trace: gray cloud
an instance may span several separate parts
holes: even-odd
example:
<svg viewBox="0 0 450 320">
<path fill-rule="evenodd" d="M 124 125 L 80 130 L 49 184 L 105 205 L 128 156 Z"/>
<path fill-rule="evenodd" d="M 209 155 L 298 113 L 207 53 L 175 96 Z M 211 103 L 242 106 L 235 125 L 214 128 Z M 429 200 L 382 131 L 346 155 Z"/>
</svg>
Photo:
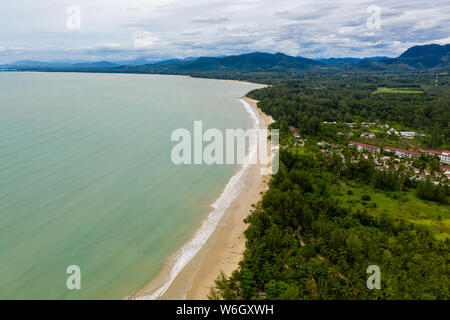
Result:
<svg viewBox="0 0 450 320">
<path fill-rule="evenodd" d="M 193 20 L 193 22 L 198 23 L 214 24 L 218 24 L 230 21 L 230 19 L 226 17 L 219 17 L 215 18 L 197 18 Z"/>
<path fill-rule="evenodd" d="M 426 4 L 407 0 L 379 0 L 375 2 L 367 0 L 337 0 L 333 2 L 322 0 L 189 0 L 118 0 L 114 1 L 102 0 L 44 0 L 40 1 L 24 0 L 20 1 L 1 1 L 0 12 L 9 12 L 0 21 L 0 64 L 22 59 L 50 60 L 55 59 L 125 59 L 146 56 L 157 59 L 178 57 L 233 54 L 255 51 L 278 52 L 309 57 L 398 55 L 409 46 L 426 43 L 448 43 L 450 34 L 450 3 L 446 0 L 430 0 Z M 67 8 L 77 2 L 81 15 L 81 29 L 75 30 L 67 29 Z M 381 8 L 381 29 L 369 29 L 366 23 L 371 13 L 367 11 L 368 7 L 375 4 Z"/>
</svg>

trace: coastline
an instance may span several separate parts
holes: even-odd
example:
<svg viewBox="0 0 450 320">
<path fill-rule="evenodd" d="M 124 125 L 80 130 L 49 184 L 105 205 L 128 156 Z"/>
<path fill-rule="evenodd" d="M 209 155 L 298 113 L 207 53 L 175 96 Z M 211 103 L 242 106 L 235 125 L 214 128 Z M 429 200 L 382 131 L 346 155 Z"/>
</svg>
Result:
<svg viewBox="0 0 450 320">
<path fill-rule="evenodd" d="M 248 167 L 243 178 L 245 186 L 224 212 L 210 236 L 195 255 L 176 275 L 158 298 L 164 300 L 181 299 L 200 300 L 207 299 L 207 294 L 222 270 L 229 277 L 233 271 L 237 269 L 245 248 L 245 239 L 244 232 L 247 227 L 243 220 L 247 217 L 253 207 L 261 198 L 262 193 L 267 190 L 268 176 L 262 176 L 260 172 L 262 165 L 256 164 Z M 163 288 L 175 265 L 167 263 L 158 276 L 126 299 L 146 299 L 155 298 L 154 294 L 157 288 Z M 243 98 L 258 115 L 259 119 L 259 128 L 267 128 L 273 121 L 271 117 L 264 114 L 257 106 L 257 101 L 244 96 Z M 270 150 L 270 142 L 268 142 L 268 150 Z"/>
</svg>

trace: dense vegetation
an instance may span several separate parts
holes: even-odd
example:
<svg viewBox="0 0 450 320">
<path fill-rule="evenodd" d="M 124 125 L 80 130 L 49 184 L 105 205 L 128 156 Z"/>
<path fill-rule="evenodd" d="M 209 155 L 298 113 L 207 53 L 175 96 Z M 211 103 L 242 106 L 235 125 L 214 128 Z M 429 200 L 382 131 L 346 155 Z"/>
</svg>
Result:
<svg viewBox="0 0 450 320">
<path fill-rule="evenodd" d="M 313 146 L 321 139 L 336 141 L 338 129 L 322 125 L 323 121 L 337 121 L 342 129 L 342 122 L 372 122 L 377 121 L 408 130 L 419 130 L 426 133 L 425 146 L 432 148 L 448 148 L 450 144 L 450 116 L 449 45 L 415 46 L 396 59 L 325 64 L 305 58 L 258 53 L 222 58 L 201 58 L 189 61 L 134 66 L 102 67 L 91 65 L 74 67 L 19 68 L 19 70 L 48 71 L 181 74 L 197 77 L 244 80 L 268 84 L 273 86 L 251 92 L 247 95 L 259 101 L 259 107 L 277 121 L 271 126 L 281 129 L 281 140 L 280 170 L 271 180 L 269 189 L 246 220 L 248 224 L 246 249 L 240 267 L 229 278 L 221 274 L 209 296 L 214 299 L 450 299 L 449 237 L 439 241 L 430 230 L 410 223 L 390 211 L 373 214 L 375 194 L 362 194 L 360 201 L 362 206 L 347 206 L 335 193 L 343 184 L 348 191 L 348 198 L 361 189 L 397 194 L 406 190 L 419 200 L 431 201 L 435 206 L 448 206 L 449 187 L 435 186 L 428 182 L 413 182 L 404 174 L 376 171 L 371 161 L 343 161 L 336 153 L 326 157 Z M 381 271 L 381 290 L 370 290 L 366 287 L 367 269 L 371 265 L 378 265 Z M 290 143 L 289 125 L 294 126 L 312 142 L 300 151 Z M 440 168 L 436 159 L 425 161 L 419 158 L 413 166 L 423 168 L 426 162 L 432 162 L 433 171 Z M 350 189 L 349 181 L 356 183 Z M 437 74 L 440 82 L 435 86 Z"/>
<path fill-rule="evenodd" d="M 377 83 L 368 82 L 363 79 L 346 80 L 323 81 L 323 85 L 306 82 L 294 82 L 253 91 L 248 94 L 253 99 L 260 100 L 259 107 L 265 112 L 273 116 L 280 124 L 282 129 L 287 130 L 288 123 L 298 128 L 305 134 L 317 135 L 320 128 L 320 122 L 325 121 L 339 121 L 348 122 L 361 121 L 370 122 L 379 120 L 386 123 L 403 125 L 405 129 L 420 130 L 429 133 L 430 139 L 434 130 L 436 142 L 430 143 L 430 148 L 448 144 L 450 135 L 450 87 L 443 84 L 440 88 L 423 86 L 426 91 L 422 94 L 371 94 L 377 87 L 386 83 L 384 79 Z M 400 79 L 396 79 L 396 83 L 405 85 L 409 80 L 409 76 Z"/>
<path fill-rule="evenodd" d="M 323 125 L 323 121 L 336 121 L 342 128 L 342 122 L 379 122 L 409 130 L 426 132 L 425 147 L 436 148 L 449 148 L 450 92 L 448 77 L 440 77 L 438 86 L 434 86 L 434 76 L 429 73 L 409 73 L 373 72 L 369 74 L 349 71 L 344 74 L 330 74 L 284 82 L 262 89 L 250 92 L 248 96 L 260 101 L 258 106 L 277 121 L 271 126 L 281 129 L 280 171 L 270 180 L 269 189 L 246 220 L 248 228 L 245 234 L 247 241 L 243 259 L 238 269 L 228 278 L 222 273 L 208 296 L 212 299 L 450 299 L 450 241 L 447 236 L 439 237 L 427 226 L 405 219 L 404 212 L 376 211 L 377 204 L 371 197 L 381 199 L 380 193 L 384 193 L 382 200 L 400 204 L 385 207 L 405 207 L 399 201 L 409 201 L 410 196 L 424 208 L 427 202 L 433 203 L 438 213 L 448 216 L 450 190 L 447 185 L 435 185 L 428 181 L 414 181 L 403 171 L 381 171 L 376 169 L 371 159 L 361 159 L 356 152 L 344 149 L 344 159 L 336 152 L 325 155 L 319 151 L 316 142 L 330 137 L 333 142 L 336 136 L 330 126 Z M 366 285 L 367 269 L 372 264 L 381 268 L 381 290 L 369 290 Z M 289 128 L 292 124 L 308 141 L 304 147 L 293 146 Z M 435 171 L 439 169 L 438 159 L 422 157 L 413 162 L 414 167 L 422 168 L 429 164 Z M 401 88 L 403 92 L 375 93 L 379 87 Z M 409 60 L 391 61 L 393 65 L 407 61 L 416 64 L 417 60 L 407 54 Z M 342 186 L 347 191 L 347 195 L 337 195 Z M 361 196 L 355 206 L 354 191 Z"/>
<path fill-rule="evenodd" d="M 4 65 L 0 67 L 24 71 L 69 72 L 163 74 L 189 75 L 195 77 L 243 80 L 269 84 L 275 84 L 284 83 L 288 80 L 309 80 L 326 79 L 358 76 L 364 74 L 370 78 L 376 75 L 418 74 L 422 77 L 434 78 L 435 73 L 450 73 L 450 65 L 449 61 L 450 45 L 435 45 L 416 46 L 409 49 L 397 58 L 391 59 L 370 58 L 366 59 L 331 59 L 331 63 L 322 63 L 322 59 L 316 60 L 300 57 L 293 57 L 280 53 L 272 54 L 259 52 L 223 57 L 210 57 L 188 58 L 183 60 L 171 59 L 150 64 L 138 64 L 134 61 L 118 66 L 114 63 L 104 61 L 74 64 L 36 62 L 38 61 L 23 61 L 10 65 Z"/>
<path fill-rule="evenodd" d="M 210 298 L 245 299 L 334 299 L 450 299 L 449 283 L 450 269 L 448 258 L 450 240 L 438 241 L 428 230 L 417 228 L 401 219 L 395 219 L 386 214 L 378 216 L 369 215 L 365 210 L 354 210 L 330 196 L 330 188 L 336 181 L 336 168 L 331 161 L 325 161 L 320 153 L 310 152 L 299 153 L 292 149 L 283 149 L 281 155 L 281 168 L 271 181 L 269 190 L 247 219 L 249 226 L 245 234 L 247 239 L 246 250 L 239 269 L 229 278 L 223 277 L 217 281 L 217 289 L 211 291 Z M 368 276 L 366 270 L 369 265 L 379 265 L 382 275 L 381 290 L 367 290 L 366 283 Z"/>
</svg>

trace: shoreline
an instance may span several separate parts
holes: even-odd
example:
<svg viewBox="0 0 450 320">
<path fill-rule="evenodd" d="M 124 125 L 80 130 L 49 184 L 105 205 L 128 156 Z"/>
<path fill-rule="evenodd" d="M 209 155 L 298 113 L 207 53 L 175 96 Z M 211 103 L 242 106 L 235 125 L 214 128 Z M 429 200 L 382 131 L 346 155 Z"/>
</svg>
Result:
<svg viewBox="0 0 450 320">
<path fill-rule="evenodd" d="M 261 199 L 261 194 L 267 190 L 268 176 L 263 176 L 259 173 L 263 165 L 255 164 L 238 171 L 245 170 L 243 178 L 244 187 L 225 210 L 211 234 L 187 264 L 182 267 L 171 280 L 170 277 L 175 265 L 169 261 L 158 275 L 148 283 L 125 299 L 156 299 L 169 300 L 178 299 L 201 300 L 207 299 L 207 294 L 222 270 L 229 277 L 233 271 L 237 269 L 245 248 L 245 240 L 244 231 L 248 228 L 243 220 L 249 215 L 253 205 Z M 259 120 L 258 128 L 267 128 L 273 121 L 271 117 L 264 114 L 257 106 L 257 101 L 247 97 L 241 98 L 257 113 Z M 198 231 L 202 228 L 210 217 L 210 213 Z M 172 256 L 176 257 L 180 250 L 182 251 L 186 244 Z M 162 290 L 162 294 L 155 296 L 157 290 Z M 268 150 L 270 150 L 270 142 L 268 142 Z M 187 241 L 188 245 L 193 239 Z M 170 283 L 166 284 L 170 278 Z"/>
</svg>

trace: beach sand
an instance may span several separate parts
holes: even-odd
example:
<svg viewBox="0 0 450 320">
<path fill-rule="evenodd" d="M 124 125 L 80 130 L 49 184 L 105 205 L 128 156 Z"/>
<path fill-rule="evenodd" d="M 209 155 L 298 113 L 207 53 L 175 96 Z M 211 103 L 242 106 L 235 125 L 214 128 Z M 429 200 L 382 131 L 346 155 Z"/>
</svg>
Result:
<svg viewBox="0 0 450 320">
<path fill-rule="evenodd" d="M 236 269 L 243 256 L 245 248 L 245 239 L 244 232 L 247 227 L 243 220 L 248 216 L 252 208 L 252 204 L 256 204 L 261 198 L 262 193 L 266 191 L 269 177 L 260 175 L 261 164 L 257 164 L 249 168 L 245 180 L 245 188 L 225 212 L 217 227 L 201 249 L 197 254 L 181 271 L 174 280 L 167 290 L 160 298 L 169 300 L 174 299 L 180 299 L 199 300 L 206 299 L 211 287 L 214 287 L 214 282 L 222 270 L 228 277 Z M 151 292 L 156 283 L 150 283 L 128 298 L 133 299 L 147 295 Z M 260 121 L 260 127 L 265 128 L 273 122 L 272 118 L 264 114 L 258 109 L 259 114 L 264 121 Z M 257 109 L 256 105 L 257 101 L 246 97 L 245 100 Z M 162 270 L 163 274 L 169 272 Z M 268 149 L 270 151 L 270 141 Z"/>
</svg>

